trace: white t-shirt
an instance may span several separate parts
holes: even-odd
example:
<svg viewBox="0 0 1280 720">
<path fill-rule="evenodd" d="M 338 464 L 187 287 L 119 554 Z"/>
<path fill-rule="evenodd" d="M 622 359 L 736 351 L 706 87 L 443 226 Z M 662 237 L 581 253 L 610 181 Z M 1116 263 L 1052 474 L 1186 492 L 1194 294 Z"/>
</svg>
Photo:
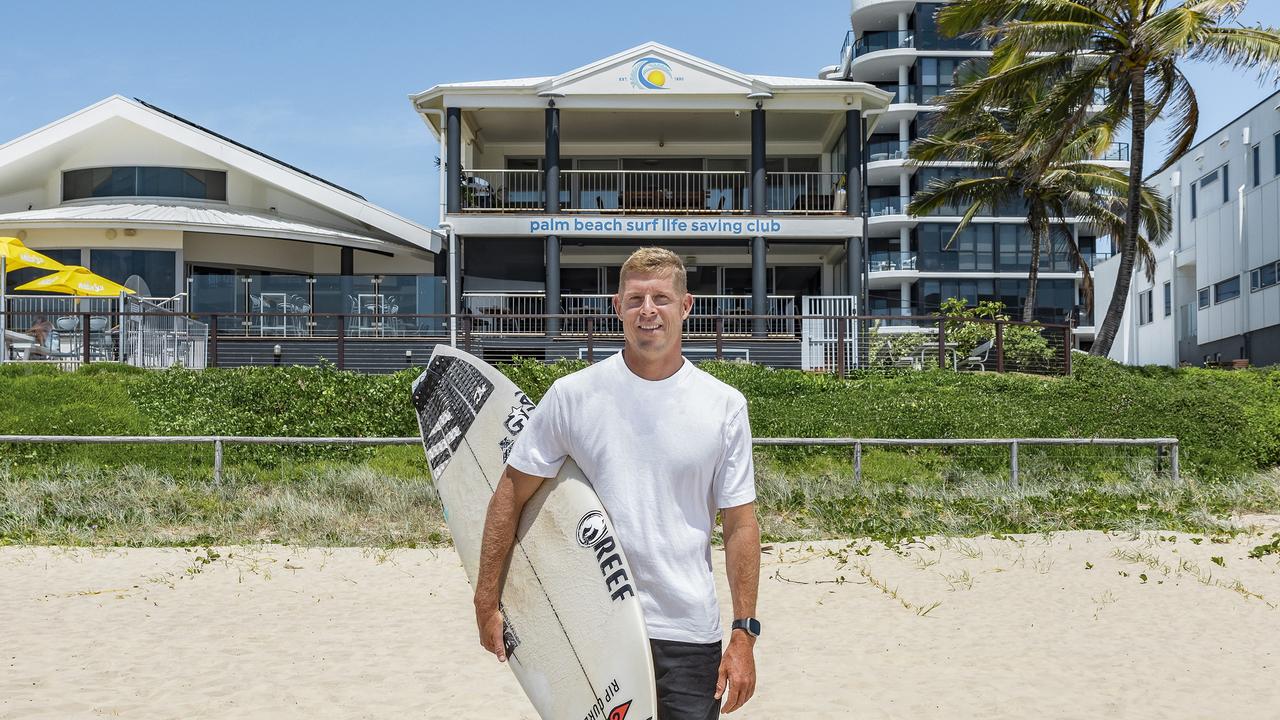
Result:
<svg viewBox="0 0 1280 720">
<path fill-rule="evenodd" d="M 742 394 L 686 361 L 673 376 L 657 382 L 635 376 L 619 354 L 554 382 L 517 439 L 507 462 L 515 469 L 539 477 L 555 477 L 568 455 L 583 469 L 608 513 L 630 565 L 651 638 L 698 643 L 715 643 L 723 637 L 711 564 L 710 541 L 716 510 L 755 501 L 752 441 L 745 399 Z"/>
</svg>

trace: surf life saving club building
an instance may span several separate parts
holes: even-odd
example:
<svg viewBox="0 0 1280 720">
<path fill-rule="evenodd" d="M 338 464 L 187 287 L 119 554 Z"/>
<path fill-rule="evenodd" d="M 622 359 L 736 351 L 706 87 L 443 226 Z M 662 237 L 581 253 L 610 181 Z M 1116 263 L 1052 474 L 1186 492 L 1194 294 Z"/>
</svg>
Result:
<svg viewBox="0 0 1280 720">
<path fill-rule="evenodd" d="M 519 321 L 507 317 L 534 314 L 608 314 L 623 260 L 639 245 L 670 247 L 684 258 L 695 305 L 686 329 L 693 334 L 712 332 L 711 317 L 743 315 L 741 335 L 800 338 L 794 316 L 854 312 L 869 287 L 864 252 L 863 145 L 875 122 L 871 113 L 887 107 L 891 94 L 861 82 L 743 74 L 657 43 L 648 43 L 555 76 L 441 84 L 410 97 L 414 107 L 441 144 L 441 214 L 451 261 L 447 270 L 462 310 L 473 315 L 476 328 L 522 329 Z M 546 320 L 546 335 L 581 331 L 573 317 Z"/>
</svg>

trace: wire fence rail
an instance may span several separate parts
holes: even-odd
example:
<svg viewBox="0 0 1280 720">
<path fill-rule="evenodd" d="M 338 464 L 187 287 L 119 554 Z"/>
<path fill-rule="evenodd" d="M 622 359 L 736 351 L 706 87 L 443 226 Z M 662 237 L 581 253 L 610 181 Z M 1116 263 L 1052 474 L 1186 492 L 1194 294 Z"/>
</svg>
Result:
<svg viewBox="0 0 1280 720">
<path fill-rule="evenodd" d="M 1009 448 L 1010 483 L 1016 490 L 1019 486 L 1019 448 L 1033 446 L 1076 446 L 1151 447 L 1155 449 L 1158 466 L 1167 458 L 1171 480 L 1180 483 L 1179 444 L 1178 438 L 1159 438 L 802 438 L 753 438 L 753 445 L 757 447 L 853 447 L 854 482 L 861 482 L 863 449 L 869 447 L 1001 446 Z M 224 446 L 229 444 L 297 446 L 343 445 L 350 446 L 388 446 L 421 444 L 421 437 L 297 437 L 200 435 L 178 436 L 87 436 L 65 435 L 0 435 L 0 444 L 212 444 L 214 448 L 213 478 L 215 482 L 221 482 Z"/>
</svg>

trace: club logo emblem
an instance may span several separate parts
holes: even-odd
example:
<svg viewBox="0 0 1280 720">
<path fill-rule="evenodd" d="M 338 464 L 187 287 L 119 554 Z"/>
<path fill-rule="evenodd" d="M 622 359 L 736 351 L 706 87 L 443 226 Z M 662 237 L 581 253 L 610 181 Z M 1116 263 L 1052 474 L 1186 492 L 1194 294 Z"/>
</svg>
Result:
<svg viewBox="0 0 1280 720">
<path fill-rule="evenodd" d="M 611 710 L 607 720 L 624 720 L 626 716 L 632 701 L 627 701 Z"/>
<path fill-rule="evenodd" d="M 591 547 L 607 533 L 605 518 L 600 510 L 592 510 L 584 515 L 580 520 L 577 526 L 576 537 L 578 544 L 583 547 Z"/>
<path fill-rule="evenodd" d="M 633 87 L 644 90 L 660 90 L 667 89 L 673 78 L 671 67 L 664 61 L 655 57 L 646 57 L 638 60 L 633 64 L 630 75 L 630 81 Z"/>
</svg>

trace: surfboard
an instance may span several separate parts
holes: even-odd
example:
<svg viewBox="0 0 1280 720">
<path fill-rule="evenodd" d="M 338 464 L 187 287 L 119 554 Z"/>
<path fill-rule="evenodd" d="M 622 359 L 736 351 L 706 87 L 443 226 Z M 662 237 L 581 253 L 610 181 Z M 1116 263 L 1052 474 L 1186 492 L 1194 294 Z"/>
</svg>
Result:
<svg viewBox="0 0 1280 720">
<path fill-rule="evenodd" d="M 562 720 L 652 720 L 656 715 L 656 690 L 647 631 L 629 566 L 607 513 L 584 474 L 570 458 L 556 478 L 544 482 L 524 508 L 501 594 L 504 642 L 509 666 L 542 719 Z M 536 406 L 514 383 L 482 360 L 444 345 L 437 345 L 426 368 L 413 385 L 412 394 L 427 460 L 456 547 L 470 583 L 476 583 L 486 507 L 504 470 L 509 451 Z"/>
</svg>

